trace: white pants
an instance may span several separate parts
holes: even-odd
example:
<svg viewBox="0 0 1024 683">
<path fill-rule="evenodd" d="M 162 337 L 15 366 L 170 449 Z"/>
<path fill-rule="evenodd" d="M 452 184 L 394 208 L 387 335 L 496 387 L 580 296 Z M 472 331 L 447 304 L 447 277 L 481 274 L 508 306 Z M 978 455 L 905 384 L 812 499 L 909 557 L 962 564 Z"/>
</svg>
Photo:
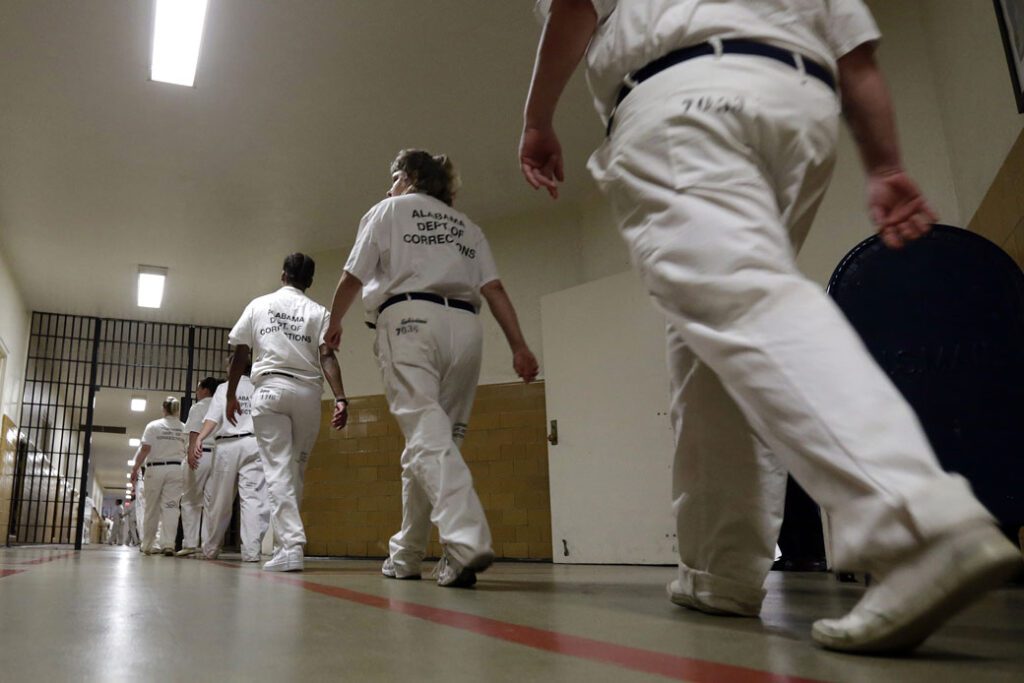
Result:
<svg viewBox="0 0 1024 683">
<path fill-rule="evenodd" d="M 211 494 L 210 501 L 206 506 L 202 537 L 202 549 L 205 557 L 212 559 L 217 557 L 223 545 L 225 534 L 230 522 L 236 491 L 240 500 L 240 525 L 242 560 L 253 561 L 260 559 L 262 539 L 269 525 L 269 511 L 265 478 L 256 440 L 253 436 L 234 439 L 225 439 L 217 441 L 208 488 Z"/>
<path fill-rule="evenodd" d="M 321 415 L 320 406 L 321 391 L 319 387 L 286 377 L 272 375 L 259 377 L 252 401 L 252 417 L 266 481 L 277 546 L 286 549 L 305 545 L 306 539 L 300 513 L 304 476 L 309 456 L 318 436 Z"/>
<path fill-rule="evenodd" d="M 145 512 L 141 547 L 144 552 L 174 547 L 179 517 L 179 502 L 182 490 L 182 473 L 179 465 L 159 465 L 146 467 L 146 485 L 143 497 Z M 158 526 L 162 529 L 160 540 L 157 539 Z"/>
<path fill-rule="evenodd" d="M 145 506 L 144 502 L 145 492 L 145 485 L 144 476 L 140 476 L 136 484 L 133 505 L 135 512 L 135 532 L 139 539 L 139 544 L 141 547 L 141 532 L 145 524 Z"/>
<path fill-rule="evenodd" d="M 197 469 L 193 470 L 189 466 L 187 460 L 182 462 L 183 492 L 181 499 L 180 509 L 183 532 L 183 548 L 199 548 L 201 522 L 211 502 L 211 491 L 209 482 L 213 459 L 212 449 L 208 451 L 204 446 L 203 456 L 199 462 Z"/>
<path fill-rule="evenodd" d="M 431 521 L 438 527 L 440 541 L 455 561 L 463 565 L 480 554 L 491 551 L 491 535 L 481 503 L 473 487 L 471 474 L 458 449 L 464 436 L 479 377 L 482 347 L 482 336 L 479 315 L 423 301 L 407 301 L 389 307 L 378 317 L 375 349 L 389 406 L 405 437 L 407 443 L 401 458 L 403 509 L 402 529 L 390 539 L 390 556 L 401 574 L 418 573 L 428 543 Z"/>
<path fill-rule="evenodd" d="M 835 564 L 842 569 L 880 571 L 923 542 L 963 525 L 991 519 L 962 478 L 942 472 L 912 410 L 876 364 L 831 298 L 796 269 L 795 250 L 804 238 L 832 173 L 838 125 L 838 99 L 825 85 L 782 64 L 763 58 L 725 55 L 691 60 L 665 71 L 637 87 L 620 106 L 612 135 L 591 159 L 590 168 L 611 201 L 634 262 L 655 302 L 668 318 L 673 421 L 677 437 L 673 504 L 677 515 L 681 590 L 702 598 L 715 596 L 759 607 L 782 516 L 786 469 L 830 515 Z"/>
</svg>

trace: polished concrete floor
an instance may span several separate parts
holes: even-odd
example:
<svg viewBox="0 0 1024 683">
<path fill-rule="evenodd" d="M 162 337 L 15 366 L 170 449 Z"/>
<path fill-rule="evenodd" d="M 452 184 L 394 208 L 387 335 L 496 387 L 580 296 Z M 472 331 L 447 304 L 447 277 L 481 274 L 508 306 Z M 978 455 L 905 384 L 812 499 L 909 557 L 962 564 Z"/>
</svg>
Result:
<svg viewBox="0 0 1024 683">
<path fill-rule="evenodd" d="M 269 574 L 235 561 L 211 562 L 142 556 L 132 548 L 89 547 L 81 553 L 55 548 L 0 549 L 0 681 L 400 681 L 658 681 L 846 681 L 869 682 L 1024 681 L 1024 587 L 1010 587 L 990 595 L 951 622 L 911 658 L 889 659 L 838 655 L 818 650 L 809 640 L 809 627 L 815 617 L 840 614 L 855 602 L 862 589 L 825 575 L 771 574 L 769 597 L 761 621 L 706 616 L 673 606 L 665 597 L 664 584 L 674 575 L 670 568 L 497 564 L 473 590 L 441 589 L 431 581 L 403 582 L 382 579 L 377 561 L 308 561 L 304 574 Z"/>
</svg>

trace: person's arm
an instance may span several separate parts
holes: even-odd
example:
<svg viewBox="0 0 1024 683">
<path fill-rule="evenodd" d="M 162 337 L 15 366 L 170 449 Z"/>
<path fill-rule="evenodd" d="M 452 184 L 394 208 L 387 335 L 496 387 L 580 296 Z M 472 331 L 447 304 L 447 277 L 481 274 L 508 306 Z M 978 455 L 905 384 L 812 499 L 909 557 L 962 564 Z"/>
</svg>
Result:
<svg viewBox="0 0 1024 683">
<path fill-rule="evenodd" d="M 867 175 L 869 212 L 884 243 L 891 248 L 897 248 L 926 234 L 937 218 L 916 184 L 903 169 L 891 98 L 883 76 L 874 56 L 875 43 L 865 43 L 838 59 L 838 68 L 844 115 L 855 140 Z"/>
<path fill-rule="evenodd" d="M 335 292 L 330 313 L 329 323 L 324 341 L 332 349 L 339 349 L 342 333 L 342 320 L 361 290 L 363 284 L 361 280 L 347 271 L 343 271 Z"/>
<path fill-rule="evenodd" d="M 492 280 L 481 287 L 481 293 L 486 300 L 491 311 L 505 335 L 513 354 L 513 366 L 518 376 L 528 383 L 535 379 L 539 370 L 537 361 L 528 346 L 522 334 L 514 307 L 507 293 L 500 280 Z"/>
<path fill-rule="evenodd" d="M 130 479 L 132 483 L 137 483 L 138 474 L 151 450 L 151 446 L 148 444 L 141 444 L 135 455 L 133 468 L 132 469 Z"/>
<path fill-rule="evenodd" d="M 190 433 L 190 442 L 188 454 L 188 459 L 189 467 L 194 470 L 197 469 L 203 455 L 203 444 L 218 426 L 218 422 L 211 420 L 205 420 L 199 433 L 193 432 Z"/>
<path fill-rule="evenodd" d="M 251 352 L 249 345 L 236 345 L 229 370 L 228 385 L 226 392 L 225 418 L 233 425 L 237 425 L 237 416 L 243 414 L 236 396 L 237 387 L 240 379 L 249 365 Z"/>
<path fill-rule="evenodd" d="M 584 55 L 597 27 L 598 17 L 591 0 L 554 0 L 540 42 L 524 114 L 524 123 L 519 152 L 522 172 L 527 182 L 535 189 L 545 188 L 554 199 L 558 197 L 558 183 L 564 180 L 561 145 L 552 125 L 558 102 L 568 82 Z"/>
<path fill-rule="evenodd" d="M 201 454 L 201 450 L 202 439 L 197 439 L 197 432 L 191 431 L 190 430 L 188 438 L 188 448 L 187 453 L 190 459 L 198 441 L 200 446 L 199 450 Z M 191 468 L 195 470 L 195 467 Z M 190 463 L 191 466 L 191 460 Z"/>
<path fill-rule="evenodd" d="M 340 366 L 334 351 L 325 342 L 319 346 L 320 356 L 320 362 L 326 379 L 331 387 L 335 397 L 335 408 L 332 416 L 331 425 L 336 431 L 345 427 L 348 417 L 348 401 L 346 397 L 341 374 Z"/>
</svg>

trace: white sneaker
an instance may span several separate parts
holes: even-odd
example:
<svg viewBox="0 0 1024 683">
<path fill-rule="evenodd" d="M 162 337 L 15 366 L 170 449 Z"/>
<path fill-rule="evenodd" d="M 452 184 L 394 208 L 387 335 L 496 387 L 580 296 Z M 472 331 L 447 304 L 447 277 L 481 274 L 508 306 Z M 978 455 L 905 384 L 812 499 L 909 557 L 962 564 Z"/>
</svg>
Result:
<svg viewBox="0 0 1024 683">
<path fill-rule="evenodd" d="M 670 582 L 667 586 L 667 593 L 672 603 L 711 615 L 720 616 L 758 617 L 760 612 L 760 605 L 755 606 L 743 604 L 727 598 L 713 598 L 715 605 L 702 599 L 682 591 L 679 580 L 677 579 Z"/>
<path fill-rule="evenodd" d="M 1022 565 L 1020 552 L 994 527 L 985 525 L 950 534 L 933 541 L 882 576 L 867 591 L 850 613 L 839 619 L 823 619 L 815 622 L 812 629 L 812 638 L 825 648 L 852 653 L 892 653 L 910 650 L 920 644 L 946 620 L 989 590 L 1000 586 L 1020 570 Z"/>
<path fill-rule="evenodd" d="M 476 574 L 484 571 L 494 562 L 494 553 L 490 551 L 480 554 L 472 558 L 464 567 L 460 565 L 444 551 L 432 574 L 436 579 L 439 586 L 446 587 L 472 587 L 477 581 Z"/>
<path fill-rule="evenodd" d="M 388 578 L 400 580 L 421 580 L 421 574 L 419 573 L 398 575 L 397 569 L 390 555 L 384 562 L 381 568 L 382 575 Z"/>
<path fill-rule="evenodd" d="M 304 556 L 302 546 L 296 546 L 296 547 L 279 550 L 272 559 L 265 563 L 262 568 L 266 571 L 283 572 L 304 571 Z"/>
<path fill-rule="evenodd" d="M 192 555 L 196 553 L 196 549 L 194 548 L 184 547 L 173 555 L 176 557 L 186 557 Z"/>
</svg>

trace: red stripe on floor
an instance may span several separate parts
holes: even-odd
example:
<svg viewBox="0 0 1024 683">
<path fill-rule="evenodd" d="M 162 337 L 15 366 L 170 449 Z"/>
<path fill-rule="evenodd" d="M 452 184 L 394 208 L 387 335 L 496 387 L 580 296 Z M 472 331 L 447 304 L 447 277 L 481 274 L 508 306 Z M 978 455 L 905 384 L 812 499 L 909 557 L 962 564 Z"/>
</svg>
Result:
<svg viewBox="0 0 1024 683">
<path fill-rule="evenodd" d="M 744 683 L 820 683 L 815 680 L 697 659 L 683 657 L 510 623 L 456 611 L 403 601 L 318 583 L 280 574 L 263 572 L 246 572 L 246 574 L 299 586 L 310 591 L 360 604 L 403 614 L 424 620 L 545 651 L 613 665 L 636 671 L 660 675 L 668 678 L 696 683 L 713 682 Z M 238 565 L 217 561 L 218 565 L 239 569 Z"/>
<path fill-rule="evenodd" d="M 44 557 L 31 560 L 15 561 L 6 563 L 6 564 L 27 565 L 38 565 L 62 559 L 72 556 L 77 555 L 77 551 L 70 551 L 59 555 Z"/>
<path fill-rule="evenodd" d="M 16 575 L 17 574 L 23 573 L 27 570 L 18 570 L 0 569 L 0 578 L 8 576 Z"/>
</svg>

